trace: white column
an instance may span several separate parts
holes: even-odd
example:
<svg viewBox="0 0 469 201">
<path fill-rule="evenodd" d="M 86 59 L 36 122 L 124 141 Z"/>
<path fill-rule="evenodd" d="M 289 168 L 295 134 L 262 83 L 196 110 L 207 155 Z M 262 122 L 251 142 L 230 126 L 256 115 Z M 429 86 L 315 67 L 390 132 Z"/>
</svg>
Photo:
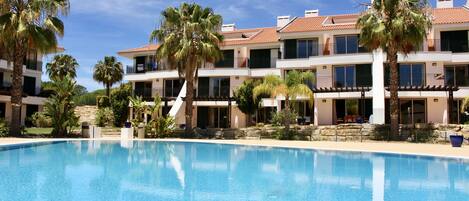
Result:
<svg viewBox="0 0 469 201">
<path fill-rule="evenodd" d="M 373 51 L 372 78 L 373 86 L 372 84 L 373 106 L 373 124 L 385 124 L 385 100 L 384 77 L 384 65 L 383 67 L 384 58 L 383 51 L 380 49 Z"/>
</svg>

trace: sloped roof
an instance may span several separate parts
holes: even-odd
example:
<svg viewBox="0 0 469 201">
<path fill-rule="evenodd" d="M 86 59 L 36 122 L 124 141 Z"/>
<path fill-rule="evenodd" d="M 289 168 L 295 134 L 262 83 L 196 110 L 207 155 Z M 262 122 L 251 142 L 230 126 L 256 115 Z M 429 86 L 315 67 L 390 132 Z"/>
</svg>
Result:
<svg viewBox="0 0 469 201">
<path fill-rule="evenodd" d="M 469 11 L 467 8 L 461 7 L 457 7 L 453 8 L 441 8 L 433 9 L 432 16 L 433 14 L 433 24 L 452 24 L 465 23 L 469 23 Z"/>
<path fill-rule="evenodd" d="M 231 32 L 225 32 L 221 33 L 225 36 L 225 39 L 222 45 L 224 46 L 243 45 L 256 44 L 273 43 L 278 42 L 279 38 L 277 32 L 277 28 L 275 27 L 268 27 L 268 28 L 246 29 L 242 29 Z M 240 35 L 245 37 L 229 37 L 234 34 L 238 34 L 242 34 Z"/>
<path fill-rule="evenodd" d="M 159 46 L 158 44 L 147 44 L 149 45 L 145 45 L 141 47 L 128 49 L 126 50 L 119 51 L 118 54 L 132 53 L 145 52 L 152 51 L 156 51 Z"/>
</svg>

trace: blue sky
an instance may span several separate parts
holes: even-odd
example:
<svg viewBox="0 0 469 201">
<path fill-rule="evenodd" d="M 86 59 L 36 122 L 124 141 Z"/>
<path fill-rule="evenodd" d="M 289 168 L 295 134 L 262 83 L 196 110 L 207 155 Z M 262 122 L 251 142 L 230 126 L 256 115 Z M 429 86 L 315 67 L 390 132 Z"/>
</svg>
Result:
<svg viewBox="0 0 469 201">
<path fill-rule="evenodd" d="M 105 56 L 117 56 L 116 51 L 141 46 L 148 43 L 149 33 L 156 28 L 160 19 L 160 11 L 169 6 L 177 6 L 184 1 L 152 0 L 71 0 L 71 9 L 69 15 L 63 18 L 66 32 L 60 43 L 66 50 L 65 54 L 70 54 L 76 58 L 80 64 L 77 81 L 90 91 L 104 87 L 92 79 L 92 72 L 94 64 Z M 224 23 L 236 23 L 237 28 L 267 27 L 276 25 L 276 16 L 283 15 L 302 16 L 305 9 L 319 9 L 321 15 L 349 13 L 354 13 L 362 11 L 361 2 L 369 2 L 369 0 L 204 0 L 200 1 L 188 1 L 211 7 L 224 18 Z M 124 65 L 132 63 L 127 59 L 118 57 Z M 463 5 L 466 0 L 455 0 L 455 5 Z M 45 58 L 46 62 L 50 60 L 51 56 Z M 43 74 L 43 80 L 47 80 L 47 76 Z"/>
</svg>

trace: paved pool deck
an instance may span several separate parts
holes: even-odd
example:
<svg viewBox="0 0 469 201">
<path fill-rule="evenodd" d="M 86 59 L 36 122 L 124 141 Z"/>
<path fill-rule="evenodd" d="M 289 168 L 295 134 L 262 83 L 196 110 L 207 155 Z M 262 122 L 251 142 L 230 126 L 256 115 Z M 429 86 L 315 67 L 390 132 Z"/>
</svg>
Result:
<svg viewBox="0 0 469 201">
<path fill-rule="evenodd" d="M 360 152 L 368 152 L 387 153 L 404 154 L 445 157 L 469 159 L 469 145 L 465 144 L 462 148 L 454 148 L 447 144 L 421 144 L 397 142 L 378 142 L 374 141 L 360 142 L 340 142 L 318 141 L 289 141 L 267 140 L 197 140 L 175 139 L 145 139 L 144 141 L 163 141 L 186 142 L 216 143 L 241 145 L 262 146 L 274 147 L 299 148 L 325 150 L 351 151 Z M 87 139 L 36 139 L 14 138 L 0 138 L 0 145 L 1 145 L 49 141 L 76 140 L 89 140 Z M 97 140 L 113 140 L 118 141 L 121 139 L 113 137 L 114 138 L 102 138 Z"/>
</svg>

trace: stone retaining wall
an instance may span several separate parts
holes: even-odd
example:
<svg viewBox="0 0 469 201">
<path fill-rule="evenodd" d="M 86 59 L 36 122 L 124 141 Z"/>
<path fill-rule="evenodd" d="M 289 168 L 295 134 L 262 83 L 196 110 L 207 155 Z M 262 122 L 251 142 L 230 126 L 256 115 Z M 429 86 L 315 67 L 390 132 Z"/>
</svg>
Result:
<svg viewBox="0 0 469 201">
<path fill-rule="evenodd" d="M 80 117 L 79 120 L 80 125 L 83 122 L 87 122 L 91 124 L 94 124 L 95 122 L 95 117 L 98 110 L 97 106 L 77 106 L 75 109 L 75 111 L 76 115 Z"/>
<path fill-rule="evenodd" d="M 345 124 L 343 125 L 319 126 L 293 126 L 292 129 L 297 135 L 296 139 L 301 139 L 319 141 L 355 141 L 378 140 L 388 140 L 389 136 L 389 128 L 385 126 L 366 124 Z M 418 124 L 412 127 L 406 126 L 401 126 L 401 135 L 398 140 L 406 141 L 429 142 L 437 143 L 440 142 L 448 142 L 450 134 L 455 133 L 462 134 L 469 138 L 469 125 L 458 125 L 428 124 Z M 237 130 L 235 136 L 239 139 L 272 139 L 276 138 L 276 133 L 283 128 L 268 126 L 244 128 Z"/>
</svg>

